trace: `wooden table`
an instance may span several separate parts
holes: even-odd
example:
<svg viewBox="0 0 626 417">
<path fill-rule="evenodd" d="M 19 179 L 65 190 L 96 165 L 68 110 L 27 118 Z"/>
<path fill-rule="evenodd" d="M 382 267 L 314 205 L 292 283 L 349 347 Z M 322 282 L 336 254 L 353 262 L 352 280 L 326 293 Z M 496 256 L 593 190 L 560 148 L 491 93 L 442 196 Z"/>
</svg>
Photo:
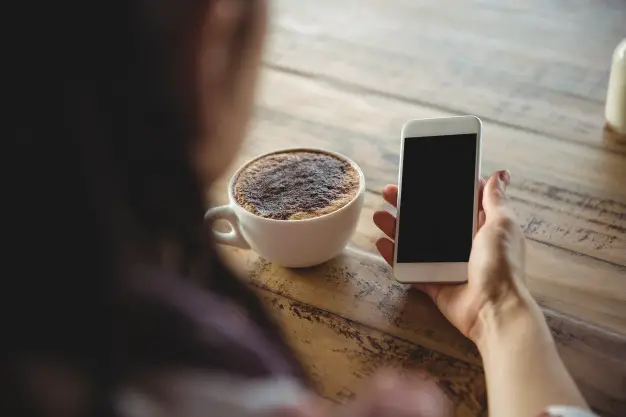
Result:
<svg viewBox="0 0 626 417">
<path fill-rule="evenodd" d="M 322 147 L 348 155 L 362 166 L 367 180 L 366 204 L 352 245 L 341 258 L 318 268 L 303 271 L 287 270 L 270 264 L 245 251 L 227 250 L 234 266 L 247 276 L 285 328 L 289 338 L 309 368 L 323 396 L 337 402 L 357 396 L 363 381 L 380 366 L 428 370 L 454 401 L 457 416 L 486 415 L 486 393 L 480 358 L 474 346 L 451 327 L 424 296 L 410 292 L 392 280 L 390 271 L 375 254 L 374 241 L 380 235 L 370 220 L 374 210 L 386 207 L 379 194 L 383 185 L 397 178 L 400 127 L 408 119 L 476 113 L 484 122 L 483 166 L 485 174 L 502 167 L 512 171 L 511 200 L 528 240 L 528 284 L 546 313 L 562 355 L 591 404 L 604 416 L 626 416 L 626 141 L 604 131 L 603 106 L 612 51 L 622 37 L 626 37 L 626 3 L 622 0 L 473 0 L 326 0 L 304 1 L 284 0 L 275 2 L 270 41 L 264 64 L 263 83 L 256 120 L 239 160 L 231 168 L 254 155 L 281 147 L 302 146 Z M 216 188 L 214 203 L 225 202 L 225 179 Z"/>
</svg>

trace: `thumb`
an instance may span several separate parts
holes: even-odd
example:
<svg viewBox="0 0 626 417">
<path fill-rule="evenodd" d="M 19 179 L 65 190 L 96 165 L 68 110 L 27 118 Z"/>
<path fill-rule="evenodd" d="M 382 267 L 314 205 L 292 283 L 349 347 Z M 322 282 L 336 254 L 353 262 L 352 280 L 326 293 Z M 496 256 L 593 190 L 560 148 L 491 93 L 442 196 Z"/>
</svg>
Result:
<svg viewBox="0 0 626 417">
<path fill-rule="evenodd" d="M 495 215 L 503 204 L 503 201 L 506 197 L 506 189 L 510 182 L 510 172 L 506 170 L 495 171 L 486 183 L 483 193 L 483 206 L 487 219 L 490 217 Z"/>
</svg>

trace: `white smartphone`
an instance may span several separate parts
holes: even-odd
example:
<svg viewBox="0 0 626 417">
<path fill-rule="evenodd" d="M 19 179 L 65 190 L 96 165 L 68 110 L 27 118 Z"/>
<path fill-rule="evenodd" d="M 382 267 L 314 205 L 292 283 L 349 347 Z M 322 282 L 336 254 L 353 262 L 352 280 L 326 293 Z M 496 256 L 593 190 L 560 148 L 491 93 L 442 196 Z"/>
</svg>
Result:
<svg viewBox="0 0 626 417">
<path fill-rule="evenodd" d="M 481 151 L 481 120 L 474 116 L 455 117 L 409 121 L 403 126 L 398 188 L 397 215 L 393 272 L 396 280 L 402 283 L 419 283 L 426 282 L 455 283 L 467 281 L 468 264 L 473 238 L 477 230 L 478 220 L 478 203 Z"/>
</svg>

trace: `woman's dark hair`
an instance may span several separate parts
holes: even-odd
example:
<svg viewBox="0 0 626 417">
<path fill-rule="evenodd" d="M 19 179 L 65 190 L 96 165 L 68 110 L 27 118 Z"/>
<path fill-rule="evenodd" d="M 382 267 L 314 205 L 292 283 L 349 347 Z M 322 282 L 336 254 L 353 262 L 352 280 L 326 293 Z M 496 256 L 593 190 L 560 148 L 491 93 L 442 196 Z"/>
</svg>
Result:
<svg viewBox="0 0 626 417">
<path fill-rule="evenodd" d="M 4 375 L 13 375 L 20 359 L 34 354 L 77 365 L 93 378 L 102 391 L 126 373 L 145 367 L 189 365 L 257 375 L 265 371 L 249 361 L 231 360 L 197 335 L 196 321 L 182 312 L 185 302 L 159 299 L 159 294 L 193 297 L 193 290 L 201 288 L 213 298 L 192 301 L 198 303 L 227 300 L 243 308 L 256 325 L 276 339 L 278 352 L 290 357 L 277 328 L 266 315 L 257 297 L 223 265 L 203 224 L 205 193 L 190 162 L 196 139 L 200 136 L 197 61 L 202 21 L 211 0 L 52 1 L 40 6 L 27 1 L 16 6 L 13 23 L 22 27 L 13 50 L 3 59 L 12 74 L 5 99 L 10 109 L 11 135 L 3 156 L 10 171 L 4 201 L 8 254 L 2 296 Z M 236 355 L 244 342 L 229 339 L 226 351 Z M 4 388 L 16 389 L 8 379 L 3 381 Z M 246 36 L 245 18 L 239 36 Z"/>
</svg>

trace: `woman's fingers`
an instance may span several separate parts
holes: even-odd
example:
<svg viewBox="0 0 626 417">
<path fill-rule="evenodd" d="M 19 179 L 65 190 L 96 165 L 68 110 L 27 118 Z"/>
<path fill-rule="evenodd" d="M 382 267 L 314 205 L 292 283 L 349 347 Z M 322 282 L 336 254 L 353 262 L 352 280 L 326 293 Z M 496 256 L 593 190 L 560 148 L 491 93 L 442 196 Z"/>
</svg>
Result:
<svg viewBox="0 0 626 417">
<path fill-rule="evenodd" d="M 392 214 L 386 211 L 378 211 L 374 213 L 373 220 L 377 227 L 391 239 L 395 239 L 396 219 Z M 478 200 L 478 230 L 484 225 L 486 218 L 483 202 L 486 200 L 488 205 L 490 199 L 488 195 L 486 199 L 484 193 L 488 181 L 481 177 L 479 181 Z M 381 254 L 391 266 L 393 263 L 394 246 L 393 242 L 388 239 L 380 239 L 376 244 L 378 249 Z M 397 207 L 398 189 L 396 185 L 389 184 L 385 186 L 382 193 L 384 200 L 395 207 Z M 498 172 L 505 188 L 510 180 L 510 175 L 507 170 Z M 430 291 L 424 291 L 430 294 Z"/>
<path fill-rule="evenodd" d="M 390 204 L 394 207 L 397 207 L 398 189 L 397 185 L 391 185 L 391 184 L 385 186 L 382 193 L 384 199 Z"/>
<path fill-rule="evenodd" d="M 478 228 L 476 229 L 480 230 L 485 223 L 486 219 L 485 212 L 481 210 L 478 214 Z"/>
<path fill-rule="evenodd" d="M 435 381 L 426 375 L 422 376 L 413 374 L 406 376 L 393 371 L 384 371 L 375 376 L 367 390 L 339 414 L 340 417 L 448 417 L 453 415 L 452 404 Z"/>
<path fill-rule="evenodd" d="M 495 172 L 489 179 L 484 187 L 483 198 L 483 208 L 487 217 L 495 216 L 501 208 L 506 197 L 506 190 L 510 182 L 510 175 L 509 171 L 503 170 Z"/>
<path fill-rule="evenodd" d="M 479 181 L 478 200 L 478 212 L 479 212 L 483 211 L 483 194 L 485 186 L 487 182 L 487 180 L 483 177 L 481 177 Z"/>
<path fill-rule="evenodd" d="M 376 242 L 376 246 L 378 250 L 381 255 L 389 265 L 393 265 L 394 245 L 392 241 L 386 238 L 381 238 Z"/>
<path fill-rule="evenodd" d="M 478 200 L 478 211 L 477 209 L 478 217 L 478 224 L 477 231 L 484 225 L 486 219 L 483 206 L 483 199 L 484 191 L 487 181 L 484 177 L 481 177 L 479 181 Z"/>
<path fill-rule="evenodd" d="M 435 304 L 437 304 L 440 291 L 445 288 L 446 284 L 422 283 L 418 283 L 416 284 L 412 284 L 412 287 L 424 293 L 430 297 Z"/>
<path fill-rule="evenodd" d="M 389 238 L 394 239 L 395 235 L 396 221 L 395 217 L 390 213 L 386 211 L 376 211 L 373 216 L 373 220 L 376 226 L 388 236 Z"/>
<path fill-rule="evenodd" d="M 395 232 L 395 218 L 391 213 L 384 211 L 379 211 L 374 214 L 374 223 L 389 237 L 393 239 Z M 393 265 L 394 243 L 390 240 L 386 238 L 381 238 L 376 243 L 376 247 L 381 255 L 389 265 Z M 397 208 L 398 187 L 395 185 L 387 185 L 384 188 L 382 193 L 384 200 L 393 206 Z"/>
</svg>

